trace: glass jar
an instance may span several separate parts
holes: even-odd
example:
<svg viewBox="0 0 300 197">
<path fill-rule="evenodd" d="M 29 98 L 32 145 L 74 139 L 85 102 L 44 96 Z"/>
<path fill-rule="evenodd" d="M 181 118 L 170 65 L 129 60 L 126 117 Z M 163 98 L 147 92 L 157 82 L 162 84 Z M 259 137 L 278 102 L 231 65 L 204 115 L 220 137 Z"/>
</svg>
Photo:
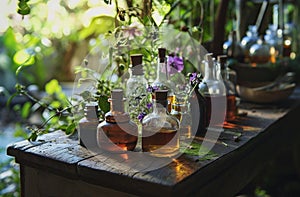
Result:
<svg viewBox="0 0 300 197">
<path fill-rule="evenodd" d="M 138 138 L 138 126 L 134 122 L 130 120 L 129 114 L 124 111 L 124 107 L 123 90 L 119 89 L 111 90 L 111 98 L 109 99 L 110 105 L 110 110 L 105 116 L 105 121 L 99 124 L 97 128 L 97 139 L 99 147 L 103 150 L 115 152 L 130 151 L 134 150 L 136 146 Z"/>
<path fill-rule="evenodd" d="M 84 112 L 84 116 L 79 122 L 79 129 L 78 133 L 79 141 L 80 145 L 89 149 L 90 150 L 94 151 L 98 149 L 97 140 L 96 141 L 97 131 L 97 127 L 99 123 L 98 114 L 97 116 L 98 108 L 98 104 L 95 102 L 90 102 L 85 105 Z"/>
<path fill-rule="evenodd" d="M 131 119 L 136 121 L 137 122 L 138 122 L 137 118 L 139 113 L 141 113 L 142 112 L 136 110 L 140 103 L 143 98 L 147 96 L 147 81 L 144 76 L 142 60 L 143 56 L 142 54 L 133 54 L 135 55 L 131 55 L 131 70 L 130 77 L 127 81 L 126 86 L 127 109 L 127 110 L 131 115 Z M 136 113 L 131 113 L 134 111 Z"/>
<path fill-rule="evenodd" d="M 205 128 L 212 127 L 222 127 L 226 113 L 226 91 L 225 86 L 223 82 L 220 78 L 221 73 L 219 68 L 217 64 L 215 64 L 211 53 L 205 56 L 206 61 L 204 62 L 205 66 L 205 74 L 203 80 L 200 82 L 198 90 L 200 94 L 204 97 L 205 101 Z"/>
<path fill-rule="evenodd" d="M 180 125 L 179 126 L 180 139 L 183 140 L 188 139 L 192 136 L 191 135 L 192 119 L 190 111 L 190 104 L 188 101 L 184 101 L 178 102 L 176 101 L 173 105 L 172 103 L 172 108 L 171 115 L 175 117 L 179 120 Z"/>
<path fill-rule="evenodd" d="M 168 102 L 167 98 L 168 90 L 156 90 L 155 93 L 155 98 L 153 108 L 153 112 L 145 116 L 142 122 L 142 150 L 145 152 L 149 152 L 151 156 L 164 157 L 169 157 L 173 156 L 177 154 L 179 150 L 179 123 L 178 119 L 168 114 L 167 109 Z"/>
</svg>

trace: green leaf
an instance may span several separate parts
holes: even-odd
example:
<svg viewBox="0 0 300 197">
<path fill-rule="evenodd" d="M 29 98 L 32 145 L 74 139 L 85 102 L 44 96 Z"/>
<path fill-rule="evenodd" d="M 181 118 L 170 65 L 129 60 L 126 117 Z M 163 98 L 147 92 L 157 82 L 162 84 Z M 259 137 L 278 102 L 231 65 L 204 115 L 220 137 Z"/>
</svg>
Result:
<svg viewBox="0 0 300 197">
<path fill-rule="evenodd" d="M 108 33 L 109 31 L 113 31 L 113 30 L 115 26 L 115 18 L 111 16 L 102 15 L 94 18 L 93 18 L 89 26 L 89 27 L 83 29 L 79 34 L 79 39 L 82 40 L 86 38 L 95 34 L 95 36 L 102 34 Z"/>
<path fill-rule="evenodd" d="M 68 126 L 65 132 L 68 136 L 69 135 L 73 133 L 74 133 L 74 132 L 76 128 L 76 124 L 74 122 Z"/>
<path fill-rule="evenodd" d="M 32 50 L 26 49 L 22 49 L 24 50 L 17 51 L 13 58 L 14 62 L 19 65 L 24 66 L 29 66 L 35 63 L 35 59 L 34 56 L 35 56 Z"/>
<path fill-rule="evenodd" d="M 21 117 L 25 119 L 26 117 L 27 119 L 30 113 L 31 106 L 32 106 L 30 102 L 26 102 L 23 106 L 21 112 Z"/>
<path fill-rule="evenodd" d="M 55 79 L 53 79 L 45 85 L 45 90 L 47 94 L 52 95 L 55 93 L 58 93 L 62 91 L 62 90 L 61 86 L 60 86 L 58 81 Z"/>
<path fill-rule="evenodd" d="M 38 136 L 36 131 L 34 131 L 29 135 L 28 140 L 31 141 L 36 141 L 36 140 Z"/>
<path fill-rule="evenodd" d="M 15 127 L 14 131 L 15 129 L 14 136 L 15 137 L 21 137 L 25 139 L 29 138 L 28 137 L 28 134 L 26 132 L 22 127 L 20 123 L 17 123 L 15 126 Z"/>
<path fill-rule="evenodd" d="M 205 148 L 206 147 L 201 146 L 201 143 L 195 142 L 190 143 L 192 144 L 185 144 L 182 146 L 181 147 L 180 151 L 186 154 L 195 156 L 199 156 L 201 161 L 206 160 L 210 160 L 218 156 L 217 154 L 210 151 Z"/>
<path fill-rule="evenodd" d="M 19 94 L 17 92 L 13 94 L 8 98 L 6 105 L 8 108 L 10 106 L 13 99 L 14 98 Z"/>
<path fill-rule="evenodd" d="M 103 95 L 101 95 L 100 97 L 99 95 L 98 101 L 99 107 L 103 113 L 107 113 L 110 109 L 110 105 L 108 101 L 108 97 Z"/>
</svg>

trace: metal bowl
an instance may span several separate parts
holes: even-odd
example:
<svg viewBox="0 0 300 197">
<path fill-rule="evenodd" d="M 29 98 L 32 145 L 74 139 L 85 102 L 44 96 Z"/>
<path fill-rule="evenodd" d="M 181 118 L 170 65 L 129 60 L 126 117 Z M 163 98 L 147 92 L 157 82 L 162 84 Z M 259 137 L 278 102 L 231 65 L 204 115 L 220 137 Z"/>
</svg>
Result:
<svg viewBox="0 0 300 197">
<path fill-rule="evenodd" d="M 282 87 L 281 88 L 268 90 L 268 89 L 257 90 L 256 88 L 259 87 L 257 84 L 253 84 L 252 87 L 238 85 L 237 87 L 237 91 L 239 95 L 242 100 L 248 101 L 256 103 L 273 103 L 285 100 L 286 99 L 292 94 L 296 86 L 295 82 L 290 84 L 287 84 Z"/>
</svg>

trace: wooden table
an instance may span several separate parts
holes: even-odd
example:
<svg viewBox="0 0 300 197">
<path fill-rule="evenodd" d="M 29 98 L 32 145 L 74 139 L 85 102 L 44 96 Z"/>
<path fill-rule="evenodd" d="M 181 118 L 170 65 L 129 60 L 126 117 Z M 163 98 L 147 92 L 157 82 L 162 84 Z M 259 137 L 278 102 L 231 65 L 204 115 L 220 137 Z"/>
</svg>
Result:
<svg viewBox="0 0 300 197">
<path fill-rule="evenodd" d="M 21 179 L 21 188 L 22 196 L 73 196 L 193 196 L 232 196 L 237 193 L 259 173 L 263 170 L 268 161 L 280 153 L 280 149 L 287 145 L 300 143 L 300 124 L 298 124 L 300 113 L 300 89 L 298 88 L 290 98 L 281 104 L 273 105 L 258 105 L 246 103 L 242 103 L 240 107 L 240 113 L 244 113 L 244 116 L 240 116 L 232 126 L 235 128 L 227 128 L 215 144 L 208 157 L 202 157 L 189 153 L 185 153 L 166 166 L 152 171 L 140 172 L 122 166 L 110 165 L 115 161 L 103 153 L 93 153 L 80 146 L 74 136 L 67 136 L 60 132 L 55 132 L 42 136 L 39 141 L 33 143 L 24 141 L 10 145 L 7 149 L 8 155 L 14 156 L 20 165 Z M 237 131 L 242 134 L 238 141 L 233 139 Z M 197 138 L 198 143 L 204 139 Z M 127 158 L 123 158 L 125 163 Z"/>
</svg>

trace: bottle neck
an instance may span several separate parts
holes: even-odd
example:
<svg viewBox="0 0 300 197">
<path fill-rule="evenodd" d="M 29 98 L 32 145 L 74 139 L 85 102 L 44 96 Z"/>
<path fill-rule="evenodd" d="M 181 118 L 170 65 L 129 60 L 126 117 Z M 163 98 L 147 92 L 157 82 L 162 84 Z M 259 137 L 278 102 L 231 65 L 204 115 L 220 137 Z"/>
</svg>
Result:
<svg viewBox="0 0 300 197">
<path fill-rule="evenodd" d="M 155 100 L 153 107 L 153 111 L 154 113 L 158 113 L 162 114 L 160 113 L 166 114 L 167 112 L 168 100 Z"/>
<path fill-rule="evenodd" d="M 210 65 L 210 64 L 206 62 L 205 65 L 205 75 L 203 79 L 205 81 L 210 80 L 214 80 L 215 78 L 216 69 L 214 65 Z"/>
<path fill-rule="evenodd" d="M 90 105 L 88 103 L 86 107 L 85 105 L 84 112 L 85 118 L 89 120 L 98 120 L 98 113 L 97 115 L 98 110 L 98 106 L 96 104 Z"/>
<path fill-rule="evenodd" d="M 166 58 L 158 58 L 157 68 L 156 72 L 157 70 L 157 76 L 156 81 L 163 82 L 167 81 L 168 79 L 168 72 L 166 62 Z"/>
<path fill-rule="evenodd" d="M 112 115 L 118 114 L 122 114 L 125 113 L 124 108 L 124 103 L 123 99 L 121 100 L 118 99 L 116 100 L 109 99 L 110 105 L 110 110 Z"/>
<path fill-rule="evenodd" d="M 135 66 L 137 67 L 132 67 L 131 70 L 131 77 L 138 76 L 143 76 L 144 75 L 143 68 L 140 66 Z"/>
</svg>

